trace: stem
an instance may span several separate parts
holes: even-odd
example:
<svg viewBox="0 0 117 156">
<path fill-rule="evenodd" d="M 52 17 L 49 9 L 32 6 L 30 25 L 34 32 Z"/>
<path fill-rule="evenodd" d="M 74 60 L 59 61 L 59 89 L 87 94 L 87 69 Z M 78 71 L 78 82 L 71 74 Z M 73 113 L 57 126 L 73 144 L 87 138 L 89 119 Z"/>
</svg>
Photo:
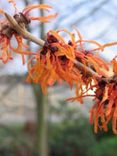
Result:
<svg viewBox="0 0 117 156">
<path fill-rule="evenodd" d="M 91 75 L 95 76 L 96 79 L 97 77 L 97 79 L 101 77 L 101 76 L 89 67 L 85 66 L 83 66 L 85 65 L 80 62 L 76 60 L 72 61 L 75 62 L 73 63 L 77 65 L 77 66 L 82 68 L 89 72 Z"/>
<path fill-rule="evenodd" d="M 24 28 L 18 25 L 18 24 L 15 19 L 10 16 L 9 14 L 5 13 L 4 14 L 5 16 L 9 22 L 11 26 L 17 33 L 21 35 L 25 38 L 41 46 L 44 46 L 45 41 L 41 39 L 37 38 L 30 33 Z M 84 65 L 80 62 L 76 60 L 73 61 L 72 59 L 73 63 L 74 61 L 74 65 L 75 64 L 79 67 L 84 69 L 89 72 L 89 73 L 97 78 L 97 79 L 100 78 L 100 75 L 93 70 L 91 68 Z"/>
</svg>

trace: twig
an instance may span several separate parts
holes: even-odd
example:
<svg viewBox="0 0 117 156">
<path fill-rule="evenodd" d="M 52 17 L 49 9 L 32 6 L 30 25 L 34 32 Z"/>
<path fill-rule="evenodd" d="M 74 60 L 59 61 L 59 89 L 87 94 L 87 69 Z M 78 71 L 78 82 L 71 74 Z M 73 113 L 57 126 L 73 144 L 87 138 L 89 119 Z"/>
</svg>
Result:
<svg viewBox="0 0 117 156">
<path fill-rule="evenodd" d="M 9 15 L 10 14 L 5 13 L 5 16 L 9 22 L 11 26 L 17 33 L 21 35 L 25 38 L 41 46 L 44 46 L 45 41 L 44 41 L 41 39 L 37 38 L 30 33 L 24 28 L 19 25 L 18 24 L 14 18 Z M 73 61 L 72 59 L 73 63 L 74 61 L 74 65 L 75 64 L 79 67 L 84 69 L 89 72 L 89 73 L 97 78 L 97 79 L 100 78 L 100 75 L 93 70 L 89 67 L 85 66 L 80 62 L 76 60 Z"/>
<path fill-rule="evenodd" d="M 85 66 L 83 66 L 85 65 L 80 62 L 76 60 L 74 60 L 74 64 L 78 65 L 77 66 L 82 68 L 86 70 L 87 71 L 96 78 L 99 79 L 101 76 L 89 67 Z"/>
</svg>

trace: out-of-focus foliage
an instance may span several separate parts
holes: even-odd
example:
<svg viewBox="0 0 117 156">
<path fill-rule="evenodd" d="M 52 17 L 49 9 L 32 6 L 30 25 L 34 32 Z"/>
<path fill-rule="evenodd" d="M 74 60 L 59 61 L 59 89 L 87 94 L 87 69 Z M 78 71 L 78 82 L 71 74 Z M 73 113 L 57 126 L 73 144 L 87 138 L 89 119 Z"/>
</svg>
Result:
<svg viewBox="0 0 117 156">
<path fill-rule="evenodd" d="M 117 139 L 111 132 L 104 135 L 99 135 L 95 137 L 95 136 L 89 124 L 89 122 L 86 118 L 80 117 L 76 119 L 72 115 L 66 121 L 66 114 L 64 119 L 63 117 L 63 120 L 55 122 L 49 122 L 49 139 L 48 137 L 49 143 L 49 150 L 50 156 L 116 156 L 117 150 Z M 31 124 L 31 125 L 27 127 L 26 125 L 22 126 L 23 125 L 12 125 L 2 126 L 0 129 L 0 156 L 37 156 L 36 153 L 35 149 L 36 145 L 34 144 L 35 136 L 35 132 L 33 131 L 35 128 L 35 124 Z M 70 114 L 74 113 L 72 109 Z M 68 112 L 70 112 L 70 109 L 68 109 Z M 66 107 L 66 111 L 67 113 L 67 109 Z"/>
<path fill-rule="evenodd" d="M 28 133 L 28 131 L 26 134 L 25 129 L 26 126 L 22 124 L 15 124 L 17 125 L 12 124 L 10 125 L 0 125 L 0 156 L 25 156 L 23 155 L 28 156 L 32 156 L 33 148 L 32 149 L 33 145 L 33 136 L 30 137 Z"/>
<path fill-rule="evenodd" d="M 51 125 L 51 132 L 49 140 L 50 142 L 50 155 L 53 156 L 76 156 L 74 155 L 86 156 L 88 152 L 92 146 L 96 141 L 92 133 L 91 134 L 91 130 L 87 120 L 79 118 L 80 119 L 73 119 L 75 120 L 69 119 L 60 123 Z"/>
<path fill-rule="evenodd" d="M 20 125 L 15 125 L 9 126 L 11 125 L 7 126 L 9 125 L 5 126 L 7 125 L 0 125 L 0 156 L 15 156 L 15 152 L 16 144 L 20 142 L 17 140 L 17 136 L 21 133 L 21 125 L 19 126 Z"/>
<path fill-rule="evenodd" d="M 91 150 L 88 155 L 89 156 L 116 156 L 117 154 L 117 137 L 111 137 L 113 138 L 109 138 L 105 139 L 107 138 L 101 140 L 99 144 L 95 144 L 92 149 L 89 150 Z"/>
</svg>

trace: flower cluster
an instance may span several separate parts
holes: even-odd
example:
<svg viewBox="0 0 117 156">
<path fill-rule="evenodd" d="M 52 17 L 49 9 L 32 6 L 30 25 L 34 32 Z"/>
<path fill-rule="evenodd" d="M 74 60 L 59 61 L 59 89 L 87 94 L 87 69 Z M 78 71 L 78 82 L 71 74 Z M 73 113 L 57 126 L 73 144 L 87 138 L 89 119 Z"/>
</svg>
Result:
<svg viewBox="0 0 117 156">
<path fill-rule="evenodd" d="M 95 104 L 92 108 L 90 112 L 90 120 L 91 124 L 94 124 L 94 131 L 97 133 L 99 129 L 106 131 L 108 131 L 108 124 L 111 120 L 112 122 L 112 129 L 114 134 L 117 134 L 117 62 L 116 58 L 117 58 L 116 56 L 112 61 L 112 65 L 114 76 L 113 76 L 109 78 L 102 78 L 98 80 L 98 84 L 96 85 L 95 98 Z"/>
<path fill-rule="evenodd" d="M 24 48 L 26 48 L 26 45 L 24 45 L 22 36 L 21 36 L 18 34 L 12 29 L 7 21 L 3 21 L 5 22 L 0 22 L 0 59 L 4 62 L 2 63 L 6 63 L 10 60 L 13 59 L 12 54 L 12 52 L 14 52 L 22 55 L 23 64 L 25 63 L 24 54 L 31 54 L 27 52 L 24 52 Z M 17 43 L 16 47 L 13 47 L 11 42 L 13 38 L 14 37 L 17 42 Z"/>
<path fill-rule="evenodd" d="M 12 56 L 11 52 L 14 52 L 22 55 L 22 60 L 23 64 L 25 63 L 25 59 L 24 55 L 32 55 L 33 53 L 26 51 L 26 50 L 28 46 L 24 44 L 23 37 L 17 32 L 14 29 L 7 20 L 7 19 L 4 18 L 0 20 L 0 55 L 1 53 L 0 59 L 4 62 L 2 63 L 7 63 L 11 58 L 12 60 Z M 53 8 L 52 7 L 48 5 L 44 4 L 40 5 L 30 5 L 25 8 L 24 8 L 22 12 L 18 12 L 15 1 L 11 0 L 8 0 L 9 3 L 12 3 L 15 9 L 15 13 L 13 17 L 19 25 L 25 29 L 26 29 L 32 20 L 36 20 L 42 22 L 47 22 L 51 19 L 57 16 L 57 14 L 52 14 L 48 16 L 40 17 L 32 17 L 29 15 L 30 11 L 34 10 L 35 9 L 43 9 L 48 11 Z M 13 47 L 11 43 L 11 42 L 13 38 L 15 39 L 17 43 L 16 46 Z M 4 11 L 2 10 L 0 10 L 0 15 L 1 13 L 4 17 Z"/>
<path fill-rule="evenodd" d="M 59 82 L 65 81 L 69 84 L 71 88 L 75 85 L 76 91 L 76 97 L 71 98 L 67 99 L 72 101 L 76 100 L 82 103 L 82 98 L 86 96 L 94 96 L 95 103 L 90 112 L 90 120 L 91 124 L 94 124 L 94 130 L 97 134 L 98 129 L 102 129 L 107 132 L 108 128 L 108 124 L 112 119 L 112 128 L 114 133 L 117 134 L 117 74 L 116 76 L 117 70 L 117 62 L 115 57 L 112 62 L 114 75 L 110 78 L 106 76 L 109 69 L 109 64 L 103 60 L 99 58 L 99 56 L 95 54 L 95 50 L 86 50 L 84 45 L 86 41 L 87 42 L 95 44 L 98 46 L 97 50 L 102 50 L 104 46 L 94 41 L 87 41 L 80 38 L 77 42 L 75 38 L 75 35 L 71 33 L 66 30 L 63 31 L 69 35 L 71 40 L 67 41 L 59 35 L 61 31 L 54 31 L 52 30 L 48 32 L 44 46 L 39 50 L 36 56 L 32 58 L 29 62 L 29 72 L 28 81 L 40 84 L 42 88 L 43 93 L 47 93 L 47 87 L 54 84 L 58 81 Z M 87 71 L 87 68 L 90 68 L 94 73 L 98 73 L 98 77 Z M 88 92 L 90 89 L 95 90 L 93 95 L 89 95 Z M 78 66 L 77 61 L 83 64 L 83 66 Z M 79 32 L 78 35 L 79 37 Z"/>
<path fill-rule="evenodd" d="M 75 56 L 74 51 L 75 46 L 74 37 L 71 36 L 71 39 L 74 45 L 72 47 L 71 45 L 66 43 L 64 39 L 58 34 L 60 32 L 54 31 L 49 31 L 44 45 L 42 49 L 38 52 L 36 56 L 29 61 L 29 74 L 28 81 L 29 79 L 31 80 L 35 83 L 39 83 L 41 86 L 44 93 L 46 93 L 47 86 L 55 84 L 56 82 L 60 82 L 60 84 L 63 80 L 65 81 L 72 87 L 74 83 L 77 83 L 79 77 L 80 78 L 81 76 L 79 70 L 76 68 L 73 61 L 75 60 Z"/>
<path fill-rule="evenodd" d="M 91 124 L 94 124 L 94 130 L 97 134 L 99 128 L 100 129 L 106 131 L 108 130 L 108 124 L 112 119 L 112 128 L 114 133 L 117 134 L 117 75 L 111 78 L 107 81 L 107 80 L 103 78 L 99 81 L 97 87 L 96 85 L 95 98 L 95 104 L 92 108 L 90 112 L 91 113 L 90 120 Z"/>
<path fill-rule="evenodd" d="M 101 59 L 96 55 L 94 55 L 94 52 L 88 51 L 83 47 L 83 45 L 85 41 L 79 40 L 77 42 L 75 35 L 71 33 L 66 30 L 61 30 L 64 32 L 68 34 L 70 39 L 69 41 L 66 41 L 60 34 L 61 31 L 54 31 L 52 30 L 47 33 L 47 37 L 46 37 L 44 46 L 39 50 L 36 56 L 32 58 L 29 62 L 29 72 L 28 81 L 32 81 L 41 85 L 43 92 L 46 93 L 46 89 L 48 85 L 52 85 L 56 83 L 56 82 L 60 82 L 64 81 L 68 83 L 72 89 L 73 86 L 77 87 L 76 88 L 76 98 L 71 98 L 71 100 L 75 100 L 76 99 L 81 101 L 81 97 L 84 93 L 83 90 L 83 86 L 85 86 L 87 90 L 92 85 L 92 81 L 96 80 L 94 76 L 88 72 L 86 68 L 89 67 L 93 70 L 92 71 L 96 72 L 101 76 L 105 76 L 105 74 L 102 69 L 104 69 L 108 71 L 108 66 L 106 62 Z M 84 67 L 79 67 L 77 66 L 77 62 L 83 63 Z M 99 66 L 101 67 L 103 68 L 99 68 Z"/>
</svg>

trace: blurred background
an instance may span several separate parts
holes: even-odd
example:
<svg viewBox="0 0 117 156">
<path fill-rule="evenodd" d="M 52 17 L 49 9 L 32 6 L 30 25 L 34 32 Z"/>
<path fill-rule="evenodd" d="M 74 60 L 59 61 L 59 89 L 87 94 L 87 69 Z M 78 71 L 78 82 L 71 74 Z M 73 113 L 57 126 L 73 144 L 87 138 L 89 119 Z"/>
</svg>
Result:
<svg viewBox="0 0 117 156">
<path fill-rule="evenodd" d="M 108 133 L 99 132 L 98 134 L 94 134 L 93 128 L 89 123 L 89 110 L 93 103 L 91 98 L 84 98 L 84 104 L 82 105 L 77 102 L 67 102 L 64 100 L 74 94 L 74 90 L 70 91 L 67 85 L 57 86 L 57 85 L 48 89 L 48 96 L 43 96 L 39 85 L 29 84 L 25 81 L 27 73 L 27 66 L 22 64 L 20 56 L 14 54 L 14 59 L 5 65 L 0 62 L 0 156 L 117 156 L 117 136 L 113 135 L 111 129 L 111 122 Z M 44 24 L 33 21 L 29 28 L 29 31 L 38 37 L 44 38 L 46 32 L 51 29 L 61 29 L 65 28 L 73 32 L 73 25 L 77 26 L 80 31 L 86 39 L 96 40 L 102 43 L 117 41 L 117 33 L 116 29 L 117 25 L 116 19 L 117 19 L 117 0 L 71 0 L 73 1 L 65 0 L 15 0 L 20 12 L 26 6 L 30 4 L 46 3 L 54 7 L 52 13 L 59 13 L 58 17 L 50 23 Z M 110 61 L 117 53 L 117 47 L 115 46 L 104 50 L 104 52 L 100 54 L 106 61 Z M 7 0 L 0 0 L 0 8 L 6 10 L 11 16 L 14 12 L 13 6 L 8 4 Z M 40 47 L 30 42 L 28 42 L 30 49 L 35 51 Z M 43 16 L 46 12 L 36 10 L 31 13 L 34 15 L 39 15 Z"/>
</svg>

